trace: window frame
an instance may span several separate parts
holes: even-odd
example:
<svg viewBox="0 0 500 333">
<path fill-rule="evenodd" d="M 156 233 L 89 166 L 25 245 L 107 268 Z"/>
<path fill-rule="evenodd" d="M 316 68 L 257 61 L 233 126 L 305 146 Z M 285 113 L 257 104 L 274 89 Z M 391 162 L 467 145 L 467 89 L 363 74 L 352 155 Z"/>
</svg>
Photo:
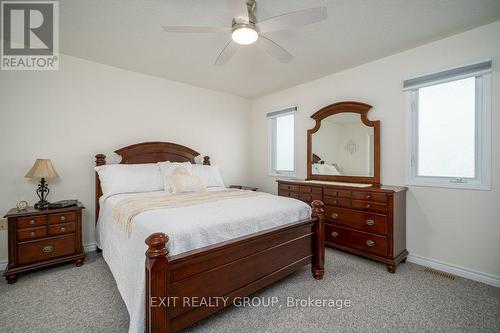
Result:
<svg viewBox="0 0 500 333">
<path fill-rule="evenodd" d="M 406 100 L 408 116 L 408 134 L 407 185 L 463 189 L 484 190 L 491 190 L 491 71 L 486 72 L 472 73 L 454 76 L 406 89 Z M 419 89 L 430 86 L 463 79 L 475 77 L 475 178 L 466 178 L 431 176 L 418 176 L 418 118 L 419 112 L 418 105 Z"/>
<path fill-rule="evenodd" d="M 279 111 L 268 113 L 266 121 L 268 122 L 268 176 L 275 177 L 296 178 L 297 165 L 296 160 L 297 155 L 296 132 L 296 126 L 297 122 L 296 117 L 297 107 L 290 107 Z M 276 128 L 276 119 L 283 116 L 287 116 L 289 115 L 293 115 L 293 127 L 294 125 L 293 134 L 293 171 L 283 170 L 276 170 L 275 166 L 276 164 Z"/>
</svg>

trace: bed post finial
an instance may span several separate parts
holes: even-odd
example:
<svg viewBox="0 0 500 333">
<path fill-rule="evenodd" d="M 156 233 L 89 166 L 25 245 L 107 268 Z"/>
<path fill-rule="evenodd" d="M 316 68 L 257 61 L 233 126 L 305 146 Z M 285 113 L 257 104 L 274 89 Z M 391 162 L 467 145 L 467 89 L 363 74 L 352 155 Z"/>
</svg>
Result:
<svg viewBox="0 0 500 333">
<path fill-rule="evenodd" d="M 167 258 L 168 250 L 166 246 L 169 237 L 163 233 L 153 233 L 147 238 L 145 242 L 148 246 L 146 253 L 146 267 L 145 271 L 146 277 L 146 332 L 172 332 L 170 325 L 170 319 L 171 311 L 166 304 L 169 296 L 168 286 L 170 285 L 170 266 Z"/>
<path fill-rule="evenodd" d="M 106 155 L 102 154 L 99 154 L 95 155 L 96 160 L 95 161 L 96 166 L 98 166 L 105 165 L 106 163 Z"/>
<path fill-rule="evenodd" d="M 203 159 L 203 165 L 210 165 L 210 157 L 208 156 L 204 156 Z"/>
<path fill-rule="evenodd" d="M 314 278 L 319 280 L 323 278 L 324 274 L 325 247 L 324 241 L 325 237 L 324 232 L 324 223 L 325 219 L 324 215 L 323 202 L 319 200 L 315 200 L 311 203 L 312 209 L 312 218 L 316 219 L 316 227 L 315 250 L 315 254 L 312 261 L 312 273 Z"/>
</svg>

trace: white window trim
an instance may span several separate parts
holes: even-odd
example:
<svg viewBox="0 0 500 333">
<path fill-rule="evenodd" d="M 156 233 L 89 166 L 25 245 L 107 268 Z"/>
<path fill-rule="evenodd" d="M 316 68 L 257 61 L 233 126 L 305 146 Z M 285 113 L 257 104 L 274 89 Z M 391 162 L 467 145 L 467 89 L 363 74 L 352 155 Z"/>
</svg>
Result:
<svg viewBox="0 0 500 333">
<path fill-rule="evenodd" d="M 491 190 L 491 150 L 492 146 L 491 139 L 491 72 L 483 72 L 466 75 L 462 75 L 411 88 L 406 90 L 406 107 L 408 116 L 407 129 L 408 136 L 407 177 L 407 185 L 414 186 L 421 186 L 478 190 Z M 425 177 L 417 175 L 418 143 L 418 89 L 427 86 L 468 78 L 471 77 L 476 77 L 476 127 L 475 131 L 476 135 L 476 159 L 475 163 L 476 177 L 473 179 L 460 179 L 449 177 Z"/>
<path fill-rule="evenodd" d="M 296 178 L 297 165 L 296 160 L 297 153 L 296 134 L 296 123 L 297 125 L 296 117 L 297 107 L 290 107 L 283 110 L 291 110 L 286 112 L 273 112 L 268 114 L 266 120 L 268 123 L 268 176 L 273 177 L 292 178 Z M 274 151 L 275 148 L 273 144 L 272 135 L 274 134 L 272 125 L 269 120 L 275 118 L 282 116 L 291 115 L 289 114 L 294 114 L 294 137 L 293 141 L 294 145 L 294 158 L 293 165 L 294 163 L 293 171 L 274 170 L 274 160 L 275 156 Z M 277 115 L 271 115 L 275 113 Z"/>
</svg>

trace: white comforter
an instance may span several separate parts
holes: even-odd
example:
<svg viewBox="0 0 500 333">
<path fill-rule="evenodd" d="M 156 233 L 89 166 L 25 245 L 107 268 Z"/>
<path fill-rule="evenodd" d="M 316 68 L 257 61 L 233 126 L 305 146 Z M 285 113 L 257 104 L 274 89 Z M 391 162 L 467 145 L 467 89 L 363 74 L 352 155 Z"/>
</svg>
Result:
<svg viewBox="0 0 500 333">
<path fill-rule="evenodd" d="M 169 237 L 168 248 L 171 256 L 184 252 L 275 227 L 310 217 L 311 210 L 308 205 L 298 200 L 270 195 L 263 195 L 254 197 L 229 199 L 187 207 L 160 209 L 143 212 L 134 218 L 132 231 L 129 238 L 127 233 L 121 230 L 112 217 L 112 207 L 122 199 L 141 195 L 145 196 L 166 194 L 162 191 L 155 192 L 113 195 L 101 202 L 101 209 L 96 232 L 98 246 L 103 250 L 103 256 L 109 267 L 115 279 L 119 290 L 128 310 L 130 318 L 129 332 L 144 332 L 145 318 L 145 278 L 144 269 L 146 245 L 145 240 L 149 235 L 155 232 L 165 232 Z"/>
</svg>

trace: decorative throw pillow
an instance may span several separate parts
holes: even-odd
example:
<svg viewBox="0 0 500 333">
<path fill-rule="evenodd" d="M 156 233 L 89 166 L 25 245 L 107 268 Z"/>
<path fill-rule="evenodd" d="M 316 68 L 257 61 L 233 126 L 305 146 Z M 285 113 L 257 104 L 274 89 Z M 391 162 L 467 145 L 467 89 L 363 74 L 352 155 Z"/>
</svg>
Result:
<svg viewBox="0 0 500 333">
<path fill-rule="evenodd" d="M 180 168 L 185 169 L 187 173 L 184 174 L 188 175 L 192 175 L 192 166 L 190 162 L 181 162 L 183 163 L 176 162 L 172 162 L 166 161 L 168 162 L 160 162 L 158 163 L 163 180 L 164 190 L 168 192 L 172 191 L 169 181 L 169 177 L 175 169 Z"/>
<path fill-rule="evenodd" d="M 175 174 L 177 169 L 168 177 L 170 186 L 172 193 L 177 194 L 177 193 L 194 192 L 205 191 L 206 187 L 202 181 L 200 177 L 196 176 L 177 174 Z"/>
<path fill-rule="evenodd" d="M 192 174 L 200 177 L 204 183 L 208 187 L 225 187 L 225 185 L 221 175 L 219 169 L 216 165 L 212 166 L 197 164 L 193 164 L 192 167 Z"/>
</svg>

